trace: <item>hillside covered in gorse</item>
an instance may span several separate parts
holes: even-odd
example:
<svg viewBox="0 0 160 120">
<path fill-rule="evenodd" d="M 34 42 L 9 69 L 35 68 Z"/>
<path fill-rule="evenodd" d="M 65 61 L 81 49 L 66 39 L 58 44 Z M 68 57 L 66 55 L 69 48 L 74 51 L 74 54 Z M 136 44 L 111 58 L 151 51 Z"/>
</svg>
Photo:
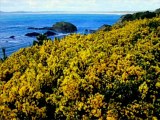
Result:
<svg viewBox="0 0 160 120">
<path fill-rule="evenodd" d="M 86 120 L 94 119 L 103 120 L 125 120 L 130 119 L 141 120 L 143 119 L 156 120 L 160 119 L 160 17 L 155 17 L 151 19 L 135 20 L 130 22 L 126 22 L 122 25 L 114 25 L 109 32 L 99 31 L 93 34 L 83 35 L 77 34 L 73 34 L 61 39 L 62 40 L 47 41 L 41 46 L 36 45 L 31 47 L 21 49 L 17 52 L 13 54 L 3 62 L 0 63 L 0 120 L 7 120 L 51 120 L 60 119 L 77 120 L 81 119 Z"/>
</svg>

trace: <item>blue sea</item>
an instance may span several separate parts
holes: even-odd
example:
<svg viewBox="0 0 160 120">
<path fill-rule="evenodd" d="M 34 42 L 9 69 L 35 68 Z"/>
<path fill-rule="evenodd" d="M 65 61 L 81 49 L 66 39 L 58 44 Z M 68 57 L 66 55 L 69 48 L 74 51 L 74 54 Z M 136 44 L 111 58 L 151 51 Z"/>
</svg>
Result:
<svg viewBox="0 0 160 120">
<path fill-rule="evenodd" d="M 35 40 L 37 39 L 34 37 L 29 37 L 25 36 L 26 33 L 33 32 L 43 33 L 47 31 L 43 30 L 38 30 L 28 29 L 28 27 L 34 27 L 39 28 L 46 27 L 50 27 L 57 22 L 65 21 L 66 22 L 70 22 L 75 25 L 76 25 L 78 29 L 77 33 L 79 33 L 83 34 L 86 29 L 92 30 L 96 30 L 97 29 L 104 24 L 106 24 L 113 25 L 121 16 L 122 15 L 108 14 L 43 14 L 37 13 L 39 14 L 33 13 L 0 13 L 0 59 L 2 56 L 2 48 L 5 48 L 7 56 L 11 55 L 11 54 L 19 49 L 24 47 L 31 46 L 34 39 Z M 57 36 L 61 36 L 64 34 L 59 33 Z M 11 36 L 15 36 L 15 38 L 13 39 L 9 37 Z M 52 37 L 51 37 L 52 39 L 54 38 Z"/>
</svg>

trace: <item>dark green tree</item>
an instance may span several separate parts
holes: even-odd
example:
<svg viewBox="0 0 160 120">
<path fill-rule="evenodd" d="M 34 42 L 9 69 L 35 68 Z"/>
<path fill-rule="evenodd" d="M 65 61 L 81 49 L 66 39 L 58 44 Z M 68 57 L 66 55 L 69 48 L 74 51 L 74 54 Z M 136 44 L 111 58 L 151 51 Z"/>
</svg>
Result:
<svg viewBox="0 0 160 120">
<path fill-rule="evenodd" d="M 5 48 L 2 48 L 2 52 L 3 56 L 0 60 L 3 61 L 7 59 L 6 50 Z"/>
<path fill-rule="evenodd" d="M 46 41 L 51 40 L 51 39 L 46 36 L 47 35 L 41 34 L 35 38 L 38 40 L 33 41 L 33 45 L 37 45 L 35 44 L 40 45 L 41 45 L 45 42 L 44 41 L 48 40 Z"/>
</svg>

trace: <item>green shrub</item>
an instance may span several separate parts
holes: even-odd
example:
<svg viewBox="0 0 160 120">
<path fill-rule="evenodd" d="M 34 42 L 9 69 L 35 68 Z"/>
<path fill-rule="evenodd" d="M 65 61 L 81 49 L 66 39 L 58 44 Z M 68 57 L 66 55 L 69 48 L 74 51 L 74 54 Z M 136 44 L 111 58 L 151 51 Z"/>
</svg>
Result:
<svg viewBox="0 0 160 120">
<path fill-rule="evenodd" d="M 126 23 L 125 26 L 112 28 L 112 30 L 108 32 L 101 31 L 94 34 L 84 35 L 75 34 L 67 36 L 61 40 L 49 41 L 45 41 L 42 46 L 34 46 L 22 49 L 12 55 L 0 65 L 0 119 L 82 119 L 86 120 L 90 119 L 109 120 L 114 120 L 118 119 L 122 120 L 127 119 L 160 119 L 160 66 L 160 32 L 158 31 L 160 24 L 160 18 L 138 20 Z"/>
</svg>

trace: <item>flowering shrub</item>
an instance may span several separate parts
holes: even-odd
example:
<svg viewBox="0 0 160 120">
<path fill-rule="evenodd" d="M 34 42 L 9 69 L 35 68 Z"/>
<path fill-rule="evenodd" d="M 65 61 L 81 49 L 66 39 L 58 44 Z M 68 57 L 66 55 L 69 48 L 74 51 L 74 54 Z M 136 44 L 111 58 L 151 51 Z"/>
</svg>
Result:
<svg viewBox="0 0 160 120">
<path fill-rule="evenodd" d="M 74 34 L 66 37 L 61 40 L 47 41 L 41 46 L 36 45 L 28 48 L 24 48 L 13 54 L 6 60 L 2 63 L 0 63 L 0 119 L 8 120 L 11 119 L 79 119 L 87 120 L 92 119 L 106 120 L 127 119 L 152 119 L 156 120 L 160 119 L 160 66 L 160 18 L 152 18 L 154 19 L 135 20 L 137 21 L 128 22 L 122 27 L 113 27 L 111 31 L 107 32 L 101 31 L 93 34 L 85 35 Z"/>
</svg>

